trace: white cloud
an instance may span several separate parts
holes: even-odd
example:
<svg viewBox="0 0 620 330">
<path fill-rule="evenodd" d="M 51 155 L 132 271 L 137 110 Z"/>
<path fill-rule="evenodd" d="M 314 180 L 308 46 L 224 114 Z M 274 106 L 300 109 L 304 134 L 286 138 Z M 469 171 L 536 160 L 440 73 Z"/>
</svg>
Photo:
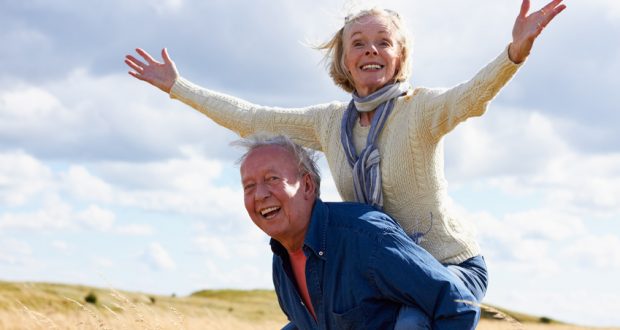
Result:
<svg viewBox="0 0 620 330">
<path fill-rule="evenodd" d="M 112 231 L 116 216 L 113 208 L 128 207 L 149 211 L 166 211 L 181 214 L 199 215 L 207 221 L 223 218 L 233 222 L 227 225 L 246 221 L 247 215 L 243 207 L 240 187 L 230 188 L 223 183 L 213 184 L 221 176 L 223 163 L 207 159 L 194 152 L 187 151 L 187 158 L 173 159 L 143 163 L 118 162 L 95 165 L 95 170 L 100 173 L 95 175 L 91 169 L 79 164 L 70 165 L 65 171 L 62 166 L 57 169 L 50 168 L 32 156 L 21 153 L 0 153 L 0 200 L 10 206 L 28 205 L 25 209 L 16 210 L 5 209 L 0 212 L 0 227 L 7 228 L 51 229 L 74 228 L 79 224 L 101 231 Z M 116 233 L 148 235 L 153 232 L 152 228 L 128 223 L 114 229 Z M 88 202 L 86 207 L 79 206 L 79 202 Z"/>
<path fill-rule="evenodd" d="M 62 110 L 61 103 L 54 95 L 43 89 L 33 86 L 18 86 L 11 90 L 6 90 L 0 93 L 0 100 L 3 129 L 6 130 L 9 126 L 11 120 L 25 124 L 29 123 L 31 118 L 37 118 L 40 120 L 49 120 L 58 110 Z"/>
<path fill-rule="evenodd" d="M 66 241 L 60 240 L 53 240 L 51 243 L 52 248 L 62 252 L 66 252 L 70 250 L 72 248 L 70 244 L 69 245 Z"/>
<path fill-rule="evenodd" d="M 249 260 L 263 254 L 261 251 L 269 248 L 267 243 L 268 239 L 265 234 L 252 224 L 239 227 L 234 231 L 221 234 L 215 232 L 211 229 L 200 233 L 193 239 L 193 246 L 196 251 L 201 254 L 212 258 L 216 257 L 223 260 Z"/>
<path fill-rule="evenodd" d="M 244 263 L 227 263 L 217 259 L 207 259 L 200 266 L 204 270 L 193 275 L 193 276 L 201 287 L 212 288 L 231 288 L 231 287 L 243 289 L 268 288 L 273 288 L 273 284 L 271 274 L 271 250 L 267 247 L 263 248 L 264 254 L 260 257 L 248 260 Z"/>
<path fill-rule="evenodd" d="M 129 224 L 127 225 L 118 225 L 115 229 L 115 233 L 122 235 L 143 236 L 149 236 L 153 234 L 155 230 L 152 226 L 143 224 Z"/>
<path fill-rule="evenodd" d="M 554 125 L 554 119 L 541 113 L 527 109 L 511 109 L 495 104 L 483 118 L 471 118 L 446 137 L 446 146 L 449 174 L 459 181 L 474 177 L 478 178 L 484 176 L 535 174 L 549 166 L 549 161 L 567 153 L 570 149 L 563 138 L 559 135 Z"/>
<path fill-rule="evenodd" d="M 84 224 L 88 227 L 100 231 L 108 231 L 113 225 L 115 221 L 116 217 L 115 213 L 109 210 L 107 210 L 95 205 L 91 205 L 84 210 L 77 213 L 76 216 L 77 220 Z"/>
<path fill-rule="evenodd" d="M 150 267 L 155 270 L 161 271 L 164 270 L 173 270 L 176 268 L 176 264 L 167 251 L 163 248 L 161 244 L 156 242 L 150 244 L 142 254 L 140 259 L 144 262 Z"/>
<path fill-rule="evenodd" d="M 458 188 L 464 185 L 475 185 L 499 190 L 511 196 L 534 196 L 548 206 L 547 214 L 542 216 L 548 218 L 600 217 L 620 215 L 620 153 L 584 153 L 574 148 L 560 132 L 559 126 L 569 125 L 576 131 L 582 131 L 582 126 L 577 122 L 572 122 L 549 115 L 523 110 L 514 110 L 497 107 L 496 113 L 488 113 L 483 120 L 474 119 L 458 128 L 446 141 L 447 157 L 447 172 L 450 182 Z"/>
<path fill-rule="evenodd" d="M 230 245 L 229 237 L 221 238 L 223 237 L 209 236 L 210 237 L 201 236 L 193 239 L 193 245 L 195 249 L 203 254 L 212 255 L 225 260 L 231 258 Z"/>
<path fill-rule="evenodd" d="M 230 159 L 234 152 L 225 141 L 231 141 L 235 135 L 208 120 L 195 120 L 204 116 L 174 101 L 160 102 L 169 98 L 165 94 L 152 88 L 146 88 L 139 82 L 125 74 L 118 73 L 113 75 L 100 77 L 94 75 L 82 68 L 78 68 L 59 79 L 46 83 L 33 83 L 14 78 L 15 82 L 7 86 L 0 94 L 0 147 L 9 142 L 12 148 L 25 149 L 36 156 L 53 157 L 61 156 L 81 159 L 136 160 L 153 159 L 153 157 L 179 156 L 183 153 L 179 146 L 186 146 Z M 209 138 L 223 142 L 211 148 L 203 132 L 210 131 Z M 115 91 L 115 97 L 111 97 L 102 91 Z"/>
<path fill-rule="evenodd" d="M 147 3 L 156 10 L 159 15 L 170 14 L 170 11 L 174 12 L 179 10 L 183 6 L 184 2 L 183 0 L 148 0 Z"/>
<path fill-rule="evenodd" d="M 505 225 L 520 233 L 522 237 L 556 241 L 570 239 L 583 235 L 586 231 L 582 219 L 573 215 L 564 213 L 557 209 L 550 209 L 536 209 L 520 212 L 506 214 L 504 220 Z"/>
<path fill-rule="evenodd" d="M 496 219 L 491 215 L 483 213 L 469 214 L 469 219 L 475 219 L 483 254 L 487 259 L 490 269 L 500 270 L 504 272 L 519 274 L 536 274 L 532 276 L 547 278 L 559 272 L 561 268 L 561 262 L 551 257 L 551 252 L 554 247 L 551 241 L 545 238 L 531 235 L 532 228 L 536 234 L 540 233 L 535 226 L 528 224 L 532 219 L 521 218 L 517 223 L 512 219 Z M 544 227 L 544 220 L 542 226 Z"/>
<path fill-rule="evenodd" d="M 35 203 L 25 210 L 0 212 L 0 228 L 7 230 L 15 229 L 40 231 L 57 230 L 77 230 L 81 227 L 93 229 L 100 231 L 106 231 L 110 230 L 115 220 L 115 216 L 114 212 L 102 208 L 96 205 L 92 205 L 82 210 L 75 210 L 70 201 L 63 200 L 58 194 L 48 193 L 38 206 Z"/>
<path fill-rule="evenodd" d="M 620 259 L 620 241 L 616 235 L 611 234 L 597 235 L 589 232 L 584 221 L 597 221 L 570 216 L 564 217 L 561 211 L 549 209 L 533 209 L 529 211 L 505 215 L 499 220 L 488 214 L 470 214 L 469 217 L 476 219 L 480 235 L 480 240 L 490 273 L 490 286 L 485 302 L 518 311 L 555 318 L 564 321 L 592 325 L 617 325 L 618 319 L 609 313 L 620 306 L 616 293 L 611 294 L 609 285 L 615 281 Z M 584 301 L 588 304 L 591 308 L 584 306 Z"/>
<path fill-rule="evenodd" d="M 222 172 L 224 164 L 217 160 L 210 159 L 196 149 L 189 146 L 180 147 L 182 154 L 175 158 L 159 159 L 155 161 L 145 162 L 132 162 L 128 161 L 106 162 L 99 163 L 96 167 L 102 175 L 117 183 L 120 186 L 125 186 L 131 189 L 149 189 L 156 188 L 181 190 L 191 192 L 197 192 L 204 189 L 205 184 L 219 178 Z"/>
<path fill-rule="evenodd" d="M 534 183 L 541 184 L 551 192 L 549 202 L 562 207 L 579 210 L 584 216 L 588 215 L 593 216 L 616 214 L 620 213 L 620 170 L 620 154 L 609 154 L 589 155 L 569 155 L 555 159 L 549 169 L 536 178 Z"/>
<path fill-rule="evenodd" d="M 105 203 L 108 203 L 112 201 L 114 195 L 114 191 L 112 186 L 101 179 L 90 173 L 88 169 L 83 166 L 77 165 L 71 165 L 67 171 L 60 174 L 60 179 L 64 184 L 65 189 L 74 197 L 79 200 L 94 201 Z"/>
<path fill-rule="evenodd" d="M 67 109 L 60 99 L 49 90 L 45 88 L 26 84 L 18 81 L 15 86 L 0 93 L 0 130 L 0 135 L 4 138 L 15 141 L 26 140 L 32 143 L 37 143 L 47 148 L 57 148 L 48 143 L 52 142 L 70 145 L 74 143 L 72 139 L 80 131 L 78 114 Z M 49 123 L 54 123 L 53 128 Z"/>
<path fill-rule="evenodd" d="M 40 194 L 44 194 L 49 189 L 53 189 L 53 177 L 52 172 L 42 163 L 35 158 L 21 151 L 0 153 L 0 203 L 9 206 L 18 206 L 26 204 L 32 198 Z"/>
<path fill-rule="evenodd" d="M 594 6 L 600 8 L 600 12 L 606 14 L 607 19 L 611 20 L 615 20 L 620 17 L 620 3 L 615 0 L 593 0 L 588 2 L 588 5 Z"/>
<path fill-rule="evenodd" d="M 579 325 L 592 325 L 616 327 L 620 323 L 620 315 L 616 312 L 620 306 L 620 295 L 604 290 L 591 290 L 582 288 L 577 282 L 573 282 L 573 286 L 557 290 L 555 286 L 544 287 L 525 280 L 514 282 L 501 294 L 497 295 L 493 293 L 493 300 L 486 301 L 502 306 L 510 306 L 514 310 L 520 311 L 537 315 L 551 317 L 555 319 Z M 577 275 L 583 275 L 576 271 Z"/>
<path fill-rule="evenodd" d="M 2 238 L 0 241 L 0 264 L 19 265 L 23 263 L 25 258 L 30 258 L 32 251 L 31 245 L 24 241 L 8 238 Z"/>
<path fill-rule="evenodd" d="M 323 201 L 343 201 L 339 194 L 332 176 L 324 156 L 321 153 L 321 156 L 317 162 L 318 163 L 321 176 L 321 194 L 320 196 Z"/>
<path fill-rule="evenodd" d="M 27 55 L 30 52 L 40 52 L 43 50 L 47 50 L 51 48 L 53 44 L 53 42 L 48 35 L 39 30 L 26 26 L 19 26 L 19 28 L 3 29 L 0 32 L 0 39 L 1 43 L 13 45 L 7 48 L 0 57 L 1 58 L 10 59 L 11 57 Z"/>
<path fill-rule="evenodd" d="M 198 267 L 193 267 L 197 272 L 192 276 L 202 287 L 215 288 L 272 288 L 271 277 L 271 250 L 268 243 L 269 238 L 247 218 L 245 223 L 221 228 L 215 228 L 210 224 L 199 222 L 194 223 L 192 227 L 196 235 L 192 241 L 191 252 L 193 256 L 198 255 L 198 259 L 205 261 Z"/>
<path fill-rule="evenodd" d="M 105 257 L 94 257 L 92 261 L 96 269 L 110 269 L 115 268 L 116 264 L 116 262 L 112 259 Z"/>
<path fill-rule="evenodd" d="M 45 230 L 55 230 L 73 228 L 75 227 L 73 223 L 74 216 L 72 212 L 72 206 L 58 198 L 57 196 L 52 195 L 44 201 L 44 205 L 39 210 L 16 212 L 8 212 L 0 213 L 0 228 L 7 229 Z"/>
<path fill-rule="evenodd" d="M 598 270 L 605 270 L 620 271 L 620 238 L 611 234 L 605 234 L 603 235 L 590 235 L 574 240 L 570 248 L 565 250 L 564 254 L 567 259 L 573 259 L 577 261 L 580 266 L 587 267 L 592 267 Z"/>
<path fill-rule="evenodd" d="M 126 163 L 100 167 L 104 175 L 113 176 L 118 183 L 115 202 L 120 205 L 136 207 L 146 210 L 169 211 L 185 214 L 199 215 L 208 219 L 226 218 L 233 219 L 245 219 L 246 215 L 242 202 L 242 194 L 239 186 L 235 183 L 232 187 L 223 183 L 215 183 L 221 174 L 223 163 L 207 159 L 201 156 L 193 156 L 189 158 L 165 160 L 158 162 L 136 164 Z"/>
</svg>

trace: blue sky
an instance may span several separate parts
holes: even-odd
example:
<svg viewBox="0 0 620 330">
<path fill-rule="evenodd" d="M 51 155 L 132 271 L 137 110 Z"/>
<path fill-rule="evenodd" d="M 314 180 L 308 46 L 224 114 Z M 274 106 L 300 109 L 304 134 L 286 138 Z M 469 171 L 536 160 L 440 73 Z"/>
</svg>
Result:
<svg viewBox="0 0 620 330">
<path fill-rule="evenodd" d="M 122 58 L 138 46 L 156 54 L 167 46 L 182 75 L 199 84 L 261 104 L 293 107 L 349 98 L 330 82 L 319 53 L 308 45 L 328 39 L 350 8 L 373 3 L 358 1 L 200 1 L 196 0 L 90 1 L 0 0 L 0 173 L 0 280 L 76 283 L 154 293 L 183 295 L 205 288 L 271 288 L 270 255 L 266 237 L 250 222 L 243 207 L 236 160 L 241 153 L 227 144 L 237 138 L 202 115 L 128 75 Z M 530 58 L 482 117 L 466 121 L 446 138 L 446 173 L 455 210 L 475 223 L 491 275 L 486 303 L 588 325 L 620 325 L 620 288 L 616 280 L 620 271 L 620 112 L 620 43 L 620 3 L 614 0 L 565 1 L 569 8 L 543 32 Z M 466 80 L 507 46 L 520 1 L 402 1 L 384 1 L 379 5 L 400 11 L 414 37 L 412 83 L 417 86 L 448 87 Z M 339 199 L 327 169 L 324 165 L 324 200 Z M 532 7 L 539 8 L 544 1 L 532 1 Z"/>
</svg>

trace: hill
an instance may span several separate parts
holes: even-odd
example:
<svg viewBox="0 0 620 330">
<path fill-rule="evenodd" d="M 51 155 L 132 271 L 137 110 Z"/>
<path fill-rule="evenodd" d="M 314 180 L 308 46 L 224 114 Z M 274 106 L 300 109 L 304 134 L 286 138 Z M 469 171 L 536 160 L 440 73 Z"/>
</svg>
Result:
<svg viewBox="0 0 620 330">
<path fill-rule="evenodd" d="M 195 329 L 279 329 L 286 323 L 286 319 L 279 309 L 275 293 L 269 290 L 206 290 L 197 292 L 185 297 L 165 296 L 65 284 L 4 282 L 0 281 L 0 329 Z M 560 324 L 550 319 L 512 312 L 488 306 L 483 314 L 484 319 L 478 329 L 521 329 L 534 327 L 538 329 L 586 329 Z M 503 316 L 495 321 L 498 313 Z"/>
</svg>

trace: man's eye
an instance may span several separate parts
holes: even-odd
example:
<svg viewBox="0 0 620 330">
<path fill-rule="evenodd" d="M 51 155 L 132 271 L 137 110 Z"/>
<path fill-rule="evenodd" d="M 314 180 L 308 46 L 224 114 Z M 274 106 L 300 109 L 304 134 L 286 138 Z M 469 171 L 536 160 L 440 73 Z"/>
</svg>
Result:
<svg viewBox="0 0 620 330">
<path fill-rule="evenodd" d="M 247 184 L 243 186 L 244 191 L 248 191 L 255 187 L 255 184 L 251 183 L 253 184 Z"/>
<path fill-rule="evenodd" d="M 272 176 L 270 177 L 268 177 L 267 180 L 269 182 L 274 182 L 280 179 L 278 178 L 280 177 Z"/>
</svg>

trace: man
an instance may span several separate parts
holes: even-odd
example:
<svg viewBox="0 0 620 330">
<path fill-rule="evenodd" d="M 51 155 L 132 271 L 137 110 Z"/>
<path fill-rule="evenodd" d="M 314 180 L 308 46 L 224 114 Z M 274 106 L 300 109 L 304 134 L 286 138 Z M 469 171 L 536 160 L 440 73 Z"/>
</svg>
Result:
<svg viewBox="0 0 620 330">
<path fill-rule="evenodd" d="M 246 209 L 253 222 L 271 238 L 270 242 L 273 253 L 273 279 L 280 306 L 291 322 L 287 327 L 305 329 L 393 329 L 402 306 L 413 306 L 427 315 L 432 329 L 474 329 L 480 312 L 473 303 L 475 299 L 459 280 L 429 254 L 413 242 L 393 219 L 367 205 L 355 203 L 324 203 L 319 199 L 320 179 L 315 162 L 308 152 L 284 136 L 256 136 L 238 143 L 249 149 L 242 158 L 240 169 Z"/>
</svg>

